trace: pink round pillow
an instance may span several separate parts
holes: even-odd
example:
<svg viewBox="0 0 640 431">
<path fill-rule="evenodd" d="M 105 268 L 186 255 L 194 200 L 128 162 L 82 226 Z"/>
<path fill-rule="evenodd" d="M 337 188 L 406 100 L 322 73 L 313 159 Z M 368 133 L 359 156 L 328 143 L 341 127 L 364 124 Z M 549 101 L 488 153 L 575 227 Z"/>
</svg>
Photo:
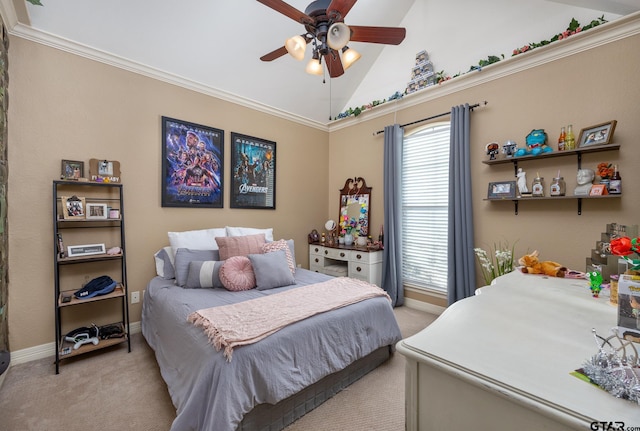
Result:
<svg viewBox="0 0 640 431">
<path fill-rule="evenodd" d="M 225 288 L 230 291 L 240 291 L 252 289 L 256 286 L 255 276 L 251 262 L 247 256 L 234 256 L 227 259 L 222 265 L 219 271 L 219 276 L 222 283 Z"/>
</svg>

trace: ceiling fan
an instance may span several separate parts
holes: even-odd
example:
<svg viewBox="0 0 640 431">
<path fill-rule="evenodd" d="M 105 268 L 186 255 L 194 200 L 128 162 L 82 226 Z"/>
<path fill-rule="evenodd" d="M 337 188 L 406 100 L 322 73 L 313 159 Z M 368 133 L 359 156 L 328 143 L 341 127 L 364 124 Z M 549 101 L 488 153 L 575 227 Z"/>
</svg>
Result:
<svg viewBox="0 0 640 431">
<path fill-rule="evenodd" d="M 344 23 L 344 18 L 358 0 L 316 0 L 308 5 L 304 13 L 282 0 L 258 0 L 259 2 L 284 15 L 304 25 L 306 32 L 287 39 L 285 45 L 261 57 L 261 61 L 272 61 L 288 53 L 298 60 L 303 60 L 307 44 L 313 43 L 312 59 L 305 70 L 309 73 L 323 75 L 322 61 L 323 57 L 330 77 L 334 78 L 343 75 L 345 70 L 360 58 L 360 54 L 347 46 L 349 41 L 398 45 L 405 39 L 406 29 L 398 27 L 348 26 Z"/>
</svg>

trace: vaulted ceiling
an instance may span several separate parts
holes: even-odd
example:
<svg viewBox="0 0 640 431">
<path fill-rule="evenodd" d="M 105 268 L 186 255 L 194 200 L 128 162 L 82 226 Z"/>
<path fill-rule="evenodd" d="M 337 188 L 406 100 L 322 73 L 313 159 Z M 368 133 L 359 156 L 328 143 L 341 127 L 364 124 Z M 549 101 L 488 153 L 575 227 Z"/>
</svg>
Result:
<svg viewBox="0 0 640 431">
<path fill-rule="evenodd" d="M 500 53 L 511 56 L 511 49 L 526 43 L 539 41 L 562 31 L 573 16 L 585 25 L 592 19 L 603 15 L 609 20 L 640 10 L 640 0 L 530 0 L 526 2 L 461 0 L 438 2 L 434 0 L 360 0 L 353 7 L 344 22 L 349 25 L 398 26 L 407 27 L 407 37 L 400 46 L 391 46 L 354 42 L 349 45 L 362 53 L 362 58 L 340 77 L 334 79 L 306 74 L 303 68 L 312 55 L 308 46 L 304 62 L 299 62 L 287 55 L 271 62 L 260 61 L 261 56 L 283 45 L 286 38 L 305 32 L 302 25 L 254 0 L 41 0 L 42 7 L 20 0 L 0 0 L 0 8 L 10 33 L 193 88 L 199 91 L 265 109 L 300 120 L 323 125 L 347 107 L 385 98 L 406 86 L 416 52 L 425 49 L 430 53 L 436 70 L 446 70 L 453 74 L 465 71 L 479 60 Z M 311 0 L 288 0 L 289 4 L 302 12 Z"/>
</svg>

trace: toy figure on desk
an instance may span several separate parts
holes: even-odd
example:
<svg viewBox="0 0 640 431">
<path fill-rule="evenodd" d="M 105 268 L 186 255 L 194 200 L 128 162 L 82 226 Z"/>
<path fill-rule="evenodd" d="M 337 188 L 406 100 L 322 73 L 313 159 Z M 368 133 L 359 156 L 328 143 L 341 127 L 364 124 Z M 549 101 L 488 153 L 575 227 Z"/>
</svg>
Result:
<svg viewBox="0 0 640 431">
<path fill-rule="evenodd" d="M 597 298 L 602 288 L 603 277 L 599 271 L 593 271 L 588 273 L 590 284 L 590 288 L 593 297 Z"/>
</svg>

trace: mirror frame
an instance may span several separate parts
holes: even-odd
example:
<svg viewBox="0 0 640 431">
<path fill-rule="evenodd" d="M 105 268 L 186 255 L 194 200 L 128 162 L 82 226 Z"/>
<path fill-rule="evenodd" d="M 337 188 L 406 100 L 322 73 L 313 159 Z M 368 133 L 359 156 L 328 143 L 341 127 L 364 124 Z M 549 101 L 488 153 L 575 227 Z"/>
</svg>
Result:
<svg viewBox="0 0 640 431">
<path fill-rule="evenodd" d="M 339 234 L 343 231 L 346 221 L 344 217 L 347 210 L 345 208 L 347 203 L 350 198 L 356 198 L 359 203 L 361 198 L 366 197 L 366 212 L 364 213 L 360 212 L 356 228 L 357 236 L 367 236 L 371 233 L 370 226 L 370 215 L 371 193 L 372 188 L 367 186 L 364 178 L 361 177 L 347 178 L 344 186 L 340 191 L 339 218 Z"/>
</svg>

